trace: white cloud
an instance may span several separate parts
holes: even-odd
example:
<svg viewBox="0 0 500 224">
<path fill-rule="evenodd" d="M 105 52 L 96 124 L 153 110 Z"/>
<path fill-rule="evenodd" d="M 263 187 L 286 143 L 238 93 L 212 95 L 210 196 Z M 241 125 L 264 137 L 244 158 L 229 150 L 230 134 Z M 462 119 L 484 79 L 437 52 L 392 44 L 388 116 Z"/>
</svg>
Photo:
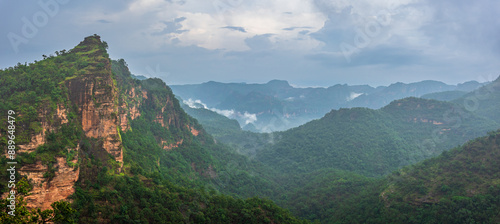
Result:
<svg viewBox="0 0 500 224">
<path fill-rule="evenodd" d="M 204 103 L 200 100 L 194 100 L 190 98 L 191 99 L 185 100 L 182 102 L 192 108 L 201 108 L 205 109 L 210 110 L 231 119 L 235 119 L 242 123 L 246 125 L 257 121 L 257 115 L 255 114 L 249 113 L 245 111 L 243 114 L 241 112 L 237 112 L 234 110 L 223 110 L 215 108 L 210 108 Z"/>
<path fill-rule="evenodd" d="M 362 93 L 358 93 L 352 92 L 351 91 L 350 96 L 349 96 L 345 99 L 348 101 L 350 101 L 364 94 Z"/>
<path fill-rule="evenodd" d="M 212 50 L 217 49 L 223 49 L 229 51 L 246 51 L 251 49 L 245 43 L 246 39 L 259 35 L 272 34 L 270 39 L 273 44 L 273 49 L 296 50 L 308 50 L 318 48 L 323 43 L 305 34 L 316 32 L 322 28 L 327 17 L 317 10 L 312 3 L 312 0 L 292 0 L 286 1 L 282 0 L 274 1 L 258 0 L 251 2 L 244 1 L 240 5 L 230 6 L 221 13 L 213 6 L 214 1 L 195 0 L 187 1 L 183 5 L 161 0 L 137 0 L 129 4 L 126 10 L 110 14 L 98 11 L 87 15 L 82 15 L 89 24 L 96 18 L 111 21 L 130 21 L 130 25 L 140 29 L 142 34 L 149 38 L 148 42 L 156 45 L 169 44 L 177 44 L 181 46 L 196 46 Z M 187 18 L 180 23 L 184 32 L 155 35 L 165 29 L 165 22 L 174 20 L 181 17 Z M 241 27 L 247 32 L 242 32 L 222 28 L 227 26 Z"/>
<path fill-rule="evenodd" d="M 257 121 L 257 117 L 256 114 L 252 114 L 247 112 L 244 112 L 243 117 L 244 120 L 245 118 L 245 123 L 246 125 L 251 123 L 255 123 L 253 122 Z"/>
</svg>

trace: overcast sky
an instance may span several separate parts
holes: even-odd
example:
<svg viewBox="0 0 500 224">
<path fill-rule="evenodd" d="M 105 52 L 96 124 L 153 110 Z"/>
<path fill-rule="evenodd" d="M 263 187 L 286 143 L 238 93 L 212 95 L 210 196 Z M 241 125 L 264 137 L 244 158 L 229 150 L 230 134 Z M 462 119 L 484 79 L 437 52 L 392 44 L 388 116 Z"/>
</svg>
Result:
<svg viewBox="0 0 500 224">
<path fill-rule="evenodd" d="M 298 86 L 330 86 L 336 84 L 355 84 L 386 85 L 397 82 L 412 82 L 431 79 L 453 84 L 472 80 L 487 81 L 500 76 L 500 1 L 494 0 L 372 0 L 368 1 L 328 0 L 110 0 L 103 1 L 49 0 L 20 1 L 0 0 L 0 68 L 41 59 L 42 54 L 53 54 L 56 50 L 71 49 L 86 37 L 95 33 L 108 43 L 110 56 L 114 59 L 124 58 L 134 74 L 161 78 L 168 84 L 202 83 L 207 81 L 263 83 L 273 79 L 282 79 Z"/>
</svg>

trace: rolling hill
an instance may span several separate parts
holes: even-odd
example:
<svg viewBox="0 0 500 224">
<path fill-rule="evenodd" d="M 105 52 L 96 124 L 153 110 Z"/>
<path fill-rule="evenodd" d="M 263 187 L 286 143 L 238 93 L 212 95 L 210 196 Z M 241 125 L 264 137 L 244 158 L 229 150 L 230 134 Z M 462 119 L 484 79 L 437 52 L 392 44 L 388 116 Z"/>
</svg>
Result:
<svg viewBox="0 0 500 224">
<path fill-rule="evenodd" d="M 498 113 L 498 109 L 500 105 L 500 75 L 496 80 L 487 85 L 486 85 L 459 98 L 453 101 L 458 104 L 464 105 L 465 109 L 474 113 L 491 119 L 497 122 L 500 122 L 500 114 Z"/>
<path fill-rule="evenodd" d="M 488 131 L 495 130 L 500 127 L 497 123 L 467 111 L 458 105 L 452 103 L 416 98 L 407 98 L 395 101 L 378 110 L 363 108 L 357 108 L 333 110 L 322 118 L 293 129 L 280 133 L 276 133 L 278 141 L 257 153 L 258 160 L 284 173 L 309 172 L 324 168 L 329 168 L 352 171 L 369 176 L 379 176 L 387 174 L 398 168 L 438 155 L 443 151 L 461 144 L 470 139 L 483 135 Z"/>
<path fill-rule="evenodd" d="M 498 223 L 500 219 L 500 171 L 498 165 L 500 158 L 500 131 L 495 131 L 485 136 L 472 140 L 461 146 L 444 152 L 438 157 L 425 160 L 414 165 L 402 168 L 383 178 L 373 179 L 342 171 L 334 170 L 324 170 L 315 172 L 303 178 L 303 185 L 285 196 L 287 204 L 294 213 L 312 220 L 317 220 L 323 223 L 456 223 Z"/>
</svg>

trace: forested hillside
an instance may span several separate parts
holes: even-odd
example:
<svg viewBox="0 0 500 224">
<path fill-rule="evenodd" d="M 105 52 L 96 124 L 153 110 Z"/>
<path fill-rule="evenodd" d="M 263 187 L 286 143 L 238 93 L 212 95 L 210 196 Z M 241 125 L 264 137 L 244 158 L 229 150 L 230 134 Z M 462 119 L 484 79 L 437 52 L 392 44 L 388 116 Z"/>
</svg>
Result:
<svg viewBox="0 0 500 224">
<path fill-rule="evenodd" d="M 249 157 L 250 158 L 254 158 L 257 152 L 268 144 L 275 143 L 274 133 L 257 133 L 243 130 L 239 125 L 237 121 L 226 117 L 210 110 L 202 108 L 192 108 L 184 104 L 181 104 L 182 108 L 189 114 L 198 120 L 209 133 L 215 137 L 218 141 L 231 147 L 239 153 Z"/>
<path fill-rule="evenodd" d="M 500 219 L 500 181 L 498 164 L 500 157 L 500 132 L 489 132 L 486 137 L 482 137 L 469 142 L 463 146 L 450 150 L 437 157 L 397 171 L 380 182 L 377 187 L 355 196 L 359 200 L 357 204 L 344 211 L 346 213 L 324 221 L 343 223 L 363 223 L 367 222 L 378 223 L 498 223 Z"/>
<path fill-rule="evenodd" d="M 453 102 L 464 105 L 466 109 L 473 112 L 477 114 L 491 119 L 500 124 L 500 113 L 498 113 L 498 109 L 500 105 L 500 75 L 496 80 L 489 84 L 467 94 L 462 97 L 455 100 Z"/>
<path fill-rule="evenodd" d="M 441 92 L 426 94 L 421 97 L 421 98 L 428 99 L 433 99 L 443 101 L 451 101 L 459 98 L 467 94 L 467 92 L 463 91 L 443 91 L 445 92 Z"/>
<path fill-rule="evenodd" d="M 393 183 L 400 183 L 396 176 L 413 168 L 406 167 L 397 172 L 398 168 L 439 155 L 443 152 L 463 143 L 467 140 L 484 134 L 499 127 L 496 122 L 475 114 L 462 105 L 413 97 L 395 101 L 378 110 L 359 108 L 334 110 L 320 119 L 288 131 L 269 134 L 272 138 L 254 138 L 250 136 L 242 139 L 245 134 L 234 126 L 231 131 L 214 130 L 218 139 L 231 136 L 223 141 L 248 143 L 240 146 L 247 155 L 256 155 L 256 159 L 280 172 L 274 178 L 279 185 L 283 186 L 281 194 L 275 195 L 273 199 L 299 216 L 324 223 L 364 223 L 368 222 L 381 223 L 393 222 L 400 223 L 416 223 L 416 219 L 424 223 L 439 223 L 432 220 L 440 220 L 444 223 L 457 223 L 453 217 L 436 219 L 434 214 L 425 207 L 430 202 L 424 201 L 435 196 L 422 196 L 424 202 L 413 202 L 408 205 L 399 202 L 390 209 L 397 209 L 396 215 L 391 216 L 391 210 L 386 210 L 380 195 L 388 189 L 392 192 Z M 497 196 L 490 197 L 486 200 L 474 198 L 469 201 L 457 201 L 457 187 L 463 189 L 459 179 L 451 184 L 442 184 L 444 191 L 449 191 L 447 195 L 449 200 L 442 204 L 436 204 L 431 207 L 449 214 L 461 210 L 463 217 L 469 214 L 470 219 L 485 220 L 483 215 L 474 206 L 483 207 Z M 190 113 L 202 113 L 207 116 L 200 116 L 200 120 L 206 122 L 208 126 L 217 125 L 206 121 L 215 120 L 230 122 L 226 118 L 213 112 L 190 108 Z M 404 185 L 405 194 L 417 194 L 428 191 L 419 181 Z M 444 180 L 452 174 L 433 173 L 435 180 Z M 459 173 L 478 181 L 475 173 Z M 432 217 L 428 219 L 421 219 L 422 214 Z M 433 169 L 418 164 L 418 168 Z M 426 171 L 421 178 L 431 175 Z M 253 149 L 257 149 L 256 153 L 247 153 Z M 404 209 L 410 209 L 415 212 L 409 213 Z M 423 164 L 435 163 L 427 161 Z M 433 203 L 439 200 L 434 198 Z M 449 205 L 451 210 L 446 210 Z"/>
<path fill-rule="evenodd" d="M 488 131 L 495 130 L 499 127 L 497 123 L 464 110 L 458 105 L 439 101 L 414 98 L 407 98 L 393 102 L 380 110 L 360 108 L 333 110 L 322 118 L 293 129 L 277 134 L 279 141 L 257 153 L 258 160 L 284 173 L 298 173 L 309 172 L 324 168 L 331 168 L 352 171 L 368 176 L 379 176 L 389 173 L 398 168 L 438 155 L 443 151 L 461 144 L 470 139 L 483 135 Z"/>
<path fill-rule="evenodd" d="M 444 152 L 439 156 L 396 171 L 386 177 L 378 179 L 369 179 L 355 174 L 338 171 L 326 170 L 322 172 L 316 172 L 305 178 L 304 187 L 286 196 L 292 211 L 301 216 L 324 223 L 456 223 L 498 223 L 500 219 L 500 180 L 498 164 L 500 159 L 500 132 L 491 132 L 486 136 L 471 141 L 460 147 Z"/>
<path fill-rule="evenodd" d="M 3 199 L 0 217 L 2 223 L 25 223 L 51 221 L 58 223 L 243 223 L 303 223 L 269 200 L 245 197 L 270 194 L 277 188 L 263 178 L 269 172 L 223 145 L 217 144 L 198 122 L 184 112 L 168 86 L 159 79 L 136 80 L 132 78 L 124 60 L 111 61 L 106 51 L 107 45 L 96 35 L 87 38 L 72 50 L 56 52 L 57 56 L 50 56 L 41 61 L 15 67 L 0 71 L 0 114 L 6 114 L 10 110 L 15 111 L 18 172 L 15 177 L 20 186 L 16 202 L 17 216 L 8 215 L 9 210 L 5 205 L 11 201 Z M 0 148 L 7 149 L 8 140 L 12 134 L 7 132 L 7 116 L 1 116 Z M 2 192 L 8 191 L 8 176 L 6 172 L 0 174 Z M 9 159 L 2 157 L 1 165 L 6 171 Z M 221 194 L 238 195 L 238 198 Z"/>
</svg>

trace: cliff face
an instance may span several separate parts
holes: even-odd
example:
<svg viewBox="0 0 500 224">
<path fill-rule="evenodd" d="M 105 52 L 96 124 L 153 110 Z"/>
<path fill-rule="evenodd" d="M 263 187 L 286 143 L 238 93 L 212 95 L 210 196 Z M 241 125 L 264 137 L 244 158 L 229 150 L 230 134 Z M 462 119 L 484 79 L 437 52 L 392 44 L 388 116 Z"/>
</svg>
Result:
<svg viewBox="0 0 500 224">
<path fill-rule="evenodd" d="M 102 74 L 83 76 L 67 81 L 71 102 L 77 105 L 79 114 L 81 117 L 82 127 L 84 132 L 87 137 L 101 139 L 103 140 L 103 148 L 115 158 L 118 162 L 123 163 L 123 158 L 122 145 L 119 137 L 118 128 L 118 108 L 115 102 L 117 94 L 110 72 L 107 74 Z"/>
<path fill-rule="evenodd" d="M 100 49 L 96 50 L 94 46 L 101 44 L 100 38 L 96 37 L 88 37 L 76 47 L 77 51 L 76 54 L 87 55 L 91 60 L 88 64 L 88 68 L 84 69 L 84 74 L 72 79 L 65 81 L 68 88 L 70 101 L 77 106 L 83 130 L 86 136 L 90 138 L 102 139 L 103 143 L 103 148 L 119 162 L 123 163 L 123 157 L 122 146 L 118 131 L 119 122 L 117 90 L 111 71 L 111 64 L 109 58 L 103 56 L 104 52 Z"/>
<path fill-rule="evenodd" d="M 159 223 L 163 222 L 182 223 L 202 223 L 207 221 L 202 216 L 207 212 L 213 222 L 228 222 L 224 212 L 221 216 L 221 220 L 213 219 L 212 211 L 220 211 L 219 207 L 228 207 L 228 211 L 253 204 L 256 200 L 247 202 L 237 201 L 242 206 L 229 206 L 225 203 L 218 203 L 218 195 L 212 203 L 212 194 L 197 188 L 206 186 L 211 189 L 220 189 L 228 192 L 239 191 L 243 186 L 228 186 L 233 183 L 213 179 L 224 177 L 227 181 L 231 175 L 222 175 L 225 169 L 230 172 L 239 169 L 234 166 L 230 167 L 226 161 L 231 161 L 236 164 L 246 164 L 247 160 L 222 145 L 217 145 L 198 122 L 184 112 L 169 87 L 160 79 L 135 80 L 123 60 L 111 61 L 105 49 L 107 45 L 96 35 L 88 38 L 70 51 L 56 52 L 57 57 L 52 56 L 28 65 L 20 65 L 7 71 L 0 70 L 0 114 L 7 114 L 7 110 L 16 110 L 16 138 L 19 148 L 16 159 L 18 163 L 17 174 L 27 177 L 30 186 L 23 184 L 17 185 L 31 188 L 27 195 L 19 188 L 19 196 L 24 195 L 28 208 L 49 209 L 54 202 L 73 200 L 71 207 L 77 210 L 77 214 L 65 214 L 77 218 L 79 223 L 121 223 L 130 222 Z M 261 180 L 247 175 L 234 175 L 242 185 Z M 0 171 L 0 194 L 7 191 L 8 175 Z M 0 147 L 6 149 L 8 131 L 0 125 Z M 7 167 L 8 159 L 0 159 L 0 165 Z M 0 116 L 0 124 L 6 123 L 6 116 Z M 0 223 L 6 223 L 3 218 L 8 215 L 0 215 Z M 231 222 L 242 222 L 237 215 Z M 291 223 L 280 219 L 276 223 Z M 243 196 L 248 197 L 255 193 L 249 193 Z M 57 205 L 66 206 L 66 202 Z"/>
<path fill-rule="evenodd" d="M 125 95 L 126 95 L 130 102 L 128 104 L 124 99 L 121 103 L 119 107 L 119 121 L 121 130 L 124 131 L 130 130 L 130 128 L 129 119 L 133 120 L 140 116 L 141 114 L 138 108 L 141 104 L 144 99 L 147 99 L 147 92 L 145 91 L 141 91 L 140 93 L 136 93 L 136 89 L 137 88 L 133 87 L 129 90 L 125 91 Z"/>
<path fill-rule="evenodd" d="M 112 71 L 118 86 L 118 117 L 120 130 L 124 132 L 133 131 L 132 124 L 136 119 L 140 118 L 149 123 L 153 123 L 160 127 L 155 127 L 154 135 L 156 142 L 160 148 L 169 151 L 178 148 L 185 143 L 189 143 L 193 137 L 197 137 L 204 134 L 204 131 L 199 124 L 190 119 L 180 107 L 179 103 L 170 89 L 164 82 L 159 79 L 152 79 L 139 81 L 132 78 L 131 74 L 124 60 L 121 59 L 117 61 L 112 61 Z"/>
<path fill-rule="evenodd" d="M 19 171 L 19 175 L 25 175 L 33 186 L 33 188 L 30 193 L 25 199 L 29 208 L 51 209 L 51 204 L 57 201 L 66 199 L 75 191 L 73 187 L 74 183 L 78 180 L 80 168 L 73 168 L 69 166 L 64 157 L 56 157 L 56 163 L 52 165 L 52 169 L 55 169 L 54 177 L 50 179 L 44 176 L 49 172 L 49 165 L 43 165 L 40 159 L 33 164 L 26 164 L 21 167 Z M 45 107 L 38 113 L 36 122 L 40 124 L 40 132 L 32 134 L 30 141 L 26 144 L 18 145 L 17 153 L 34 153 L 38 147 L 47 143 L 47 134 L 58 130 L 61 125 L 68 123 L 67 114 L 67 110 L 64 105 L 58 104 L 54 112 L 49 107 Z M 76 164 L 79 161 L 77 155 L 71 162 Z M 72 149 L 68 149 L 78 152 L 79 147 Z M 8 195 L 4 194 L 3 199 Z"/>
<path fill-rule="evenodd" d="M 128 71 L 125 75 L 114 70 L 117 66 L 112 67 L 112 63 L 103 47 L 103 43 L 98 36 L 88 37 L 72 50 L 61 57 L 52 57 L 35 65 L 39 67 L 47 66 L 62 68 L 59 73 L 67 73 L 58 79 L 53 80 L 55 91 L 61 93 L 59 97 L 50 95 L 53 91 L 40 96 L 41 104 L 33 106 L 35 113 L 31 114 L 32 119 L 19 126 L 25 127 L 22 132 L 29 133 L 24 142 L 18 146 L 17 152 L 23 162 L 19 168 L 19 174 L 26 176 L 33 187 L 26 199 L 28 208 L 51 209 L 51 204 L 60 200 L 67 200 L 75 191 L 75 184 L 85 185 L 95 182 L 104 166 L 108 166 L 108 172 L 114 174 L 124 171 L 123 144 L 119 130 L 125 133 L 132 132 L 133 126 L 139 118 L 139 123 L 154 124 L 150 129 L 159 148 L 166 151 L 180 150 L 184 147 L 189 147 L 197 137 L 203 143 L 206 134 L 201 126 L 183 112 L 169 87 L 159 79 L 139 81 L 132 79 L 125 64 L 119 68 Z M 216 169 L 211 162 L 197 161 L 192 171 L 211 178 L 216 177 Z M 21 111 L 18 117 L 29 117 L 27 113 Z M 108 154 L 117 162 L 110 161 Z M 149 134 L 141 132 L 139 136 Z"/>
<path fill-rule="evenodd" d="M 78 68 L 74 74 L 63 81 L 56 88 L 66 92 L 64 103 L 57 103 L 55 107 L 51 105 L 50 101 L 46 102 L 39 108 L 35 119 L 28 126 L 38 126 L 38 130 L 29 137 L 29 142 L 18 146 L 17 153 L 34 153 L 38 148 L 48 144 L 48 134 L 59 132 L 62 125 L 67 124 L 70 113 L 75 113 L 78 125 L 86 137 L 96 139 L 105 151 L 112 155 L 119 164 L 118 173 L 123 165 L 123 157 L 122 144 L 119 133 L 119 117 L 126 117 L 127 114 L 119 114 L 117 87 L 111 71 L 111 62 L 100 47 L 102 43 L 98 36 L 87 38 L 70 52 L 81 62 L 75 62 L 74 66 Z M 32 164 L 21 164 L 19 174 L 27 176 L 33 188 L 26 198 L 27 206 L 31 208 L 50 209 L 53 202 L 66 199 L 75 192 L 74 185 L 79 179 L 80 173 L 78 155 L 80 148 L 78 142 L 75 147 L 66 147 L 49 162 L 41 160 L 38 156 Z M 130 109 L 132 119 L 139 116 L 137 108 Z M 69 155 L 70 150 L 77 156 L 72 157 L 70 161 L 62 155 Z M 18 116 L 26 116 L 24 113 Z M 78 138 L 81 136 L 72 136 Z"/>
<path fill-rule="evenodd" d="M 41 127 L 41 131 L 32 135 L 30 141 L 26 144 L 18 145 L 17 153 L 29 153 L 33 152 L 40 146 L 46 143 L 46 133 L 51 132 L 56 130 L 59 126 L 68 122 L 67 115 L 67 111 L 64 105 L 58 104 L 55 113 L 52 112 L 50 108 L 43 108 L 41 112 L 38 113 L 37 117 L 39 121 Z"/>
<path fill-rule="evenodd" d="M 33 188 L 28 196 L 25 197 L 27 203 L 27 207 L 34 208 L 39 208 L 43 210 L 48 209 L 52 209 L 50 205 L 54 202 L 61 200 L 65 200 L 75 192 L 74 183 L 79 179 L 79 168 L 76 169 L 69 167 L 64 157 L 56 157 L 57 163 L 53 166 L 56 170 L 54 177 L 50 180 L 44 177 L 44 173 L 48 172 L 49 168 L 38 161 L 34 164 L 23 166 L 20 170 L 20 175 L 26 175 L 33 185 Z M 75 163 L 79 160 L 76 158 L 71 162 Z"/>
</svg>

